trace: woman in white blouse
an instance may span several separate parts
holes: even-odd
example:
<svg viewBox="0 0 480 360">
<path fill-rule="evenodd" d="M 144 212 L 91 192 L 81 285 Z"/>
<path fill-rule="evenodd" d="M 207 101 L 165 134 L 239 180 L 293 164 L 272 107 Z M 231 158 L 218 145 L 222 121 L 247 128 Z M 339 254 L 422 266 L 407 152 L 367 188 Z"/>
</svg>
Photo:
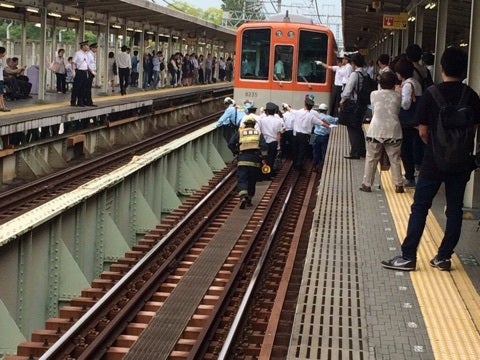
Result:
<svg viewBox="0 0 480 360">
<path fill-rule="evenodd" d="M 366 154 L 364 175 L 360 190 L 364 192 L 371 192 L 371 187 L 374 181 L 377 166 L 383 152 L 386 152 L 390 161 L 390 167 L 392 179 L 395 185 L 395 192 L 400 193 L 404 192 L 401 168 L 401 158 L 400 158 L 402 139 L 402 130 L 398 116 L 401 104 L 401 95 L 395 91 L 396 75 L 392 72 L 384 72 L 380 77 L 379 82 L 381 89 L 372 92 L 370 96 L 373 116 L 366 134 Z"/>
</svg>

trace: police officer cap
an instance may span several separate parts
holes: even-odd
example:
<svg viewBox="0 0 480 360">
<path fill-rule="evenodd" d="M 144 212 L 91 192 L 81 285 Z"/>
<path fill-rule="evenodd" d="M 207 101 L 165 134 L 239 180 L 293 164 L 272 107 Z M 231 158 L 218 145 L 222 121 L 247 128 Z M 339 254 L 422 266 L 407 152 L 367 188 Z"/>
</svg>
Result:
<svg viewBox="0 0 480 360">
<path fill-rule="evenodd" d="M 276 111 L 278 110 L 278 106 L 274 103 L 272 102 L 268 102 L 266 105 L 265 109 L 271 111 Z"/>
<path fill-rule="evenodd" d="M 245 125 L 254 125 L 256 124 L 256 120 L 254 116 L 252 115 L 247 115 L 244 119 L 243 121 Z"/>
<path fill-rule="evenodd" d="M 310 106 L 314 106 L 314 100 L 313 100 L 310 98 L 306 98 L 305 100 L 305 104 Z"/>
<path fill-rule="evenodd" d="M 83 41 L 78 44 L 81 46 L 88 45 L 88 41 Z"/>
<path fill-rule="evenodd" d="M 323 103 L 319 105 L 318 110 L 328 111 L 326 110 L 328 110 L 328 106 L 325 104 Z"/>
<path fill-rule="evenodd" d="M 224 104 L 231 103 L 231 104 L 235 104 L 235 103 L 234 99 L 230 98 L 231 97 L 226 97 L 224 100 Z"/>
<path fill-rule="evenodd" d="M 96 42 L 91 44 L 88 46 L 91 48 L 97 48 L 98 46 Z"/>
</svg>

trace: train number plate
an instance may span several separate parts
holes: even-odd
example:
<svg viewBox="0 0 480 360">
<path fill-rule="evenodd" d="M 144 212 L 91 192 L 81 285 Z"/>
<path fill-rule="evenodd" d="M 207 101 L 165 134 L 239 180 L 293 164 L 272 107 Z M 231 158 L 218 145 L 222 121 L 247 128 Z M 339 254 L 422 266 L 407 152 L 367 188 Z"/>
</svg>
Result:
<svg viewBox="0 0 480 360">
<path fill-rule="evenodd" d="M 245 93 L 245 97 L 248 98 L 254 98 L 258 97 L 258 93 L 253 91 L 246 91 Z"/>
</svg>

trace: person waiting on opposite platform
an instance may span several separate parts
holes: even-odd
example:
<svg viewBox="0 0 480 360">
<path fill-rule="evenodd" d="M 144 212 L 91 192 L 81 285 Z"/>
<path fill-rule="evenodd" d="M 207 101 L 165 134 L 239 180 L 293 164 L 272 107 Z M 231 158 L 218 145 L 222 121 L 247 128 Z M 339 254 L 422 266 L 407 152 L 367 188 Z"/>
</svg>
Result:
<svg viewBox="0 0 480 360">
<path fill-rule="evenodd" d="M 255 128 L 256 122 L 255 117 L 251 114 L 245 117 L 244 122 L 244 127 L 240 127 L 232 136 L 228 144 L 229 148 L 237 158 L 237 188 L 240 199 L 240 209 L 245 209 L 246 206 L 252 206 L 252 199 L 255 195 L 256 185 L 261 176 L 262 158 L 261 148 L 263 148 L 264 138 L 261 132 Z"/>
<path fill-rule="evenodd" d="M 8 112 L 12 110 L 6 108 L 4 98 L 4 81 L 3 74 L 4 64 L 3 60 L 5 56 L 6 52 L 6 48 L 0 46 L 0 111 L 4 112 Z"/>
<path fill-rule="evenodd" d="M 97 66 L 96 65 L 96 57 L 97 47 L 98 47 L 97 43 L 93 43 L 89 45 L 88 58 L 88 75 L 87 86 L 85 94 L 84 104 L 88 106 L 97 107 L 97 105 L 93 104 L 92 93 L 93 82 L 96 75 Z"/>
<path fill-rule="evenodd" d="M 121 95 L 127 95 L 127 88 L 129 84 L 131 64 L 131 58 L 127 51 L 128 47 L 124 45 L 121 47 L 121 51 L 116 57 L 116 62 L 118 71 L 120 88 L 121 90 Z"/>
<path fill-rule="evenodd" d="M 331 127 L 333 125 L 338 124 L 338 118 L 331 116 L 327 114 L 328 108 L 326 104 L 323 103 L 318 106 L 318 110 L 322 117 L 322 119 L 329 123 L 330 127 L 325 127 L 324 124 L 320 125 L 314 125 L 314 131 L 315 137 L 313 145 L 313 151 L 312 153 L 313 157 L 312 161 L 313 165 L 313 172 L 320 172 L 321 168 L 322 168 L 325 161 L 327 149 Z"/>
<path fill-rule="evenodd" d="M 371 98 L 372 112 L 373 116 L 367 131 L 366 142 L 366 154 L 364 174 L 360 190 L 364 192 L 371 192 L 371 187 L 374 181 L 375 173 L 383 151 L 387 153 L 390 163 L 390 170 L 396 193 L 404 193 L 401 169 L 401 162 L 402 130 L 399 119 L 399 114 L 401 103 L 401 95 L 395 91 L 396 75 L 390 71 L 385 71 L 380 77 L 380 82 L 381 90 L 376 90 L 371 93 Z"/>
<path fill-rule="evenodd" d="M 17 57 L 13 57 L 6 60 L 6 65 L 3 71 L 4 79 L 4 83 L 10 88 L 12 93 L 10 96 L 14 99 L 23 99 L 30 98 L 30 92 L 33 85 L 29 82 L 29 78 L 25 74 L 26 66 L 19 66 L 19 60 Z"/>
<path fill-rule="evenodd" d="M 245 112 L 241 109 L 237 108 L 235 100 L 227 96 L 224 100 L 224 105 L 227 107 L 224 113 L 218 120 L 216 124 L 217 128 L 222 127 L 223 135 L 227 143 L 228 143 L 233 134 L 238 130 L 239 125 L 241 121 L 245 115 Z"/>
<path fill-rule="evenodd" d="M 71 96 L 70 106 L 87 106 L 84 102 L 86 95 L 87 88 L 88 84 L 88 52 L 89 48 L 88 41 L 81 41 L 80 44 L 80 49 L 76 51 L 73 57 L 72 66 L 73 70 L 75 74 Z"/>
<path fill-rule="evenodd" d="M 64 56 L 66 51 L 62 48 L 57 51 L 57 55 L 55 57 L 54 61 L 56 64 L 55 77 L 56 75 L 56 89 L 57 93 L 61 93 L 65 94 L 67 89 L 66 80 L 66 64 Z"/>
<path fill-rule="evenodd" d="M 74 77 L 74 71 L 72 67 L 73 57 L 69 56 L 71 57 L 68 57 L 67 64 L 65 65 L 66 79 L 66 88 L 68 91 L 71 83 L 73 86 Z"/>
</svg>

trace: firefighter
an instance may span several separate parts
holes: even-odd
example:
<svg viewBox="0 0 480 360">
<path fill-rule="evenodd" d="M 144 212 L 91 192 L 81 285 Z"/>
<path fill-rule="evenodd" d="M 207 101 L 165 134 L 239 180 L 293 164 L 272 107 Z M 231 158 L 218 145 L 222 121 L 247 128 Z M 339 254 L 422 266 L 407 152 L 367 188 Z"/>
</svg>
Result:
<svg viewBox="0 0 480 360">
<path fill-rule="evenodd" d="M 228 145 L 233 154 L 237 157 L 237 188 L 240 199 L 240 209 L 244 209 L 248 206 L 252 206 L 252 199 L 255 194 L 256 183 L 261 178 L 261 169 L 264 163 L 261 149 L 265 147 L 265 141 L 260 131 L 255 128 L 256 122 L 254 115 L 250 114 L 243 119 L 244 127 L 240 127 L 238 131 L 231 138 Z"/>
</svg>

